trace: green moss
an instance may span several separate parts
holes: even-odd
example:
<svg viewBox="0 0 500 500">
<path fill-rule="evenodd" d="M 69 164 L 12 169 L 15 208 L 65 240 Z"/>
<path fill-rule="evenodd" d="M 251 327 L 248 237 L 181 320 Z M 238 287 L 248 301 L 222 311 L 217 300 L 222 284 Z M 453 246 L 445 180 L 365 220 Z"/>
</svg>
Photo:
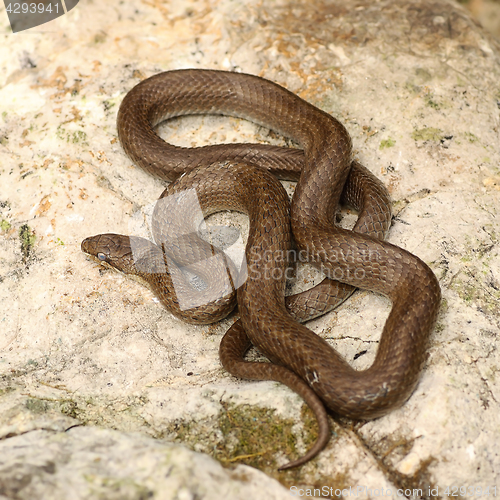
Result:
<svg viewBox="0 0 500 500">
<path fill-rule="evenodd" d="M 445 330 L 445 325 L 442 323 L 438 321 L 435 326 L 434 328 L 434 332 L 437 334 Z"/>
<path fill-rule="evenodd" d="M 433 109 L 439 110 L 442 106 L 431 97 L 431 95 L 426 95 L 425 98 L 425 102 L 427 106 Z"/>
<path fill-rule="evenodd" d="M 2 219 L 0 223 L 0 229 L 5 232 L 9 230 L 11 228 L 11 224 L 7 221 L 8 220 Z"/>
<path fill-rule="evenodd" d="M 105 110 L 108 110 L 112 108 L 117 104 L 108 100 L 104 100 L 103 103 Z"/>
<path fill-rule="evenodd" d="M 79 419 L 81 412 L 78 407 L 78 405 L 75 401 L 68 399 L 63 399 L 58 401 L 59 403 L 59 411 L 63 414 L 68 416 L 72 418 Z"/>
<path fill-rule="evenodd" d="M 479 138 L 473 134 L 468 132 L 467 131 L 464 135 L 467 140 L 471 143 L 474 143 L 479 141 Z"/>
<path fill-rule="evenodd" d="M 227 404 L 219 416 L 219 427 L 222 433 L 226 437 L 225 442 L 220 444 L 213 456 L 224 463 L 244 463 L 257 468 L 277 467 L 273 455 L 281 450 L 288 458 L 295 456 L 296 438 L 292 432 L 292 426 L 296 423 L 292 420 L 282 419 L 275 415 L 275 410 L 256 406 L 245 405 L 237 406 Z"/>
<path fill-rule="evenodd" d="M 50 412 L 55 413 L 59 413 L 75 419 L 80 420 L 82 425 L 86 425 L 86 422 L 81 418 L 85 416 L 85 412 L 79 406 L 77 401 L 69 398 L 44 398 L 31 395 L 25 402 L 25 406 L 30 412 L 38 414 Z M 9 393 L 15 389 L 11 389 Z"/>
<path fill-rule="evenodd" d="M 87 143 L 87 134 L 83 131 L 77 131 L 72 133 L 71 140 L 74 144 L 81 143 Z"/>
<path fill-rule="evenodd" d="M 58 125 L 56 132 L 56 135 L 59 139 L 69 143 L 70 142 L 74 144 L 78 144 L 79 143 L 87 145 L 88 141 L 87 142 L 88 136 L 84 131 L 80 130 L 72 132 L 67 131 L 62 125 Z"/>
<path fill-rule="evenodd" d="M 15 391 L 15 388 L 11 387 L 12 386 L 8 386 L 3 389 L 0 389 L 0 396 L 10 393 Z"/>
<path fill-rule="evenodd" d="M 23 261 L 27 262 L 31 255 L 36 240 L 36 236 L 33 230 L 31 230 L 28 224 L 23 224 L 19 230 L 19 237 L 21 241 L 21 252 L 23 256 Z"/>
<path fill-rule="evenodd" d="M 390 138 L 386 139 L 381 141 L 379 146 L 379 150 L 384 150 L 382 149 L 390 148 L 394 146 L 396 142 L 394 139 Z"/>
<path fill-rule="evenodd" d="M 277 416 L 275 410 L 251 405 L 238 405 L 223 403 L 223 409 L 217 417 L 215 423 L 212 418 L 201 421 L 178 421 L 171 424 L 162 436 L 184 444 L 196 451 L 207 453 L 226 465 L 241 463 L 263 470 L 276 477 L 280 474 L 277 470 L 276 455 L 285 455 L 290 461 L 298 457 L 296 447 L 297 439 L 291 428 L 297 423 L 292 419 L 284 419 Z M 315 441 L 317 426 L 312 412 L 308 417 L 308 422 L 304 427 L 312 429 L 303 439 L 307 446 Z M 220 431 L 214 432 L 214 427 Z"/>
<path fill-rule="evenodd" d="M 412 138 L 417 141 L 432 141 L 439 142 L 444 136 L 443 131 L 437 128 L 429 127 L 424 128 L 415 130 L 412 134 Z"/>
<path fill-rule="evenodd" d="M 26 409 L 35 414 L 41 414 L 46 413 L 49 409 L 49 405 L 46 401 L 34 398 L 28 398 L 25 403 L 25 405 Z"/>
<path fill-rule="evenodd" d="M 460 259 L 464 264 L 462 272 L 454 279 L 452 287 L 467 305 L 475 304 L 483 310 L 496 315 L 500 314 L 500 290 L 488 285 L 491 268 L 491 264 L 497 260 L 496 253 L 491 251 L 495 246 L 496 240 L 493 234 L 490 234 L 491 240 L 487 242 L 471 241 L 467 241 L 469 248 L 465 251 L 465 255 Z"/>
<path fill-rule="evenodd" d="M 61 124 L 57 126 L 56 133 L 56 137 L 57 137 L 62 140 L 66 139 L 65 138 L 65 130 Z"/>
<path fill-rule="evenodd" d="M 121 96 L 119 97 L 112 97 L 105 100 L 103 102 L 104 107 L 106 111 L 107 111 L 111 109 L 121 102 Z"/>
</svg>

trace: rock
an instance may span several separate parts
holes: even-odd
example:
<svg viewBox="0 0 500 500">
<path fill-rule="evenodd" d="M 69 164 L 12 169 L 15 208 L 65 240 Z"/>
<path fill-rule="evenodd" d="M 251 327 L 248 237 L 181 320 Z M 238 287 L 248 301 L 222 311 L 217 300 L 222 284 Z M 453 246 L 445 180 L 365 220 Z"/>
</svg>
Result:
<svg viewBox="0 0 500 500">
<path fill-rule="evenodd" d="M 246 463 L 279 480 L 285 487 L 313 485 L 337 489 L 364 487 L 358 496 L 399 495 L 429 498 L 451 486 L 492 487 L 499 482 L 500 460 L 496 451 L 500 394 L 495 379 L 500 361 L 495 339 L 498 333 L 500 272 L 498 255 L 499 161 L 499 45 L 458 6 L 448 1 L 313 2 L 263 2 L 250 1 L 125 3 L 113 0 L 103 3 L 81 2 L 66 15 L 40 27 L 12 35 L 3 16 L 0 86 L 0 370 L 1 494 L 8 498 L 62 498 L 67 485 L 84 485 L 82 497 L 171 498 L 176 488 L 186 488 L 182 498 L 211 498 L 209 474 L 231 498 L 282 497 L 287 491 L 246 466 L 223 470 L 213 460 L 185 450 L 207 453 L 227 466 Z M 394 200 L 395 219 L 388 240 L 418 255 L 434 269 L 443 289 L 443 304 L 419 387 L 404 407 L 370 423 L 335 420 L 330 445 L 316 460 L 297 470 L 277 473 L 277 467 L 304 452 L 314 438 L 315 424 L 299 398 L 280 385 L 235 380 L 218 363 L 218 342 L 234 318 L 206 328 L 183 324 L 161 308 L 148 290 L 114 272 L 103 270 L 79 251 L 83 238 L 103 232 L 131 233 L 143 208 L 157 199 L 164 186 L 131 164 L 117 140 L 116 113 L 123 96 L 140 80 L 161 71 L 185 67 L 212 68 L 249 72 L 274 80 L 340 119 L 352 135 L 356 156 L 387 184 Z M 308 324 L 360 370 L 370 365 L 390 305 L 384 298 L 360 291 L 336 312 Z M 255 140 L 284 145 L 288 142 L 266 130 L 235 119 L 206 117 L 177 120 L 161 127 L 162 136 L 181 146 Z M 222 214 L 213 225 L 235 225 L 245 233 L 245 219 Z M 353 220 L 352 214 L 343 211 L 343 223 Z"/>
</svg>

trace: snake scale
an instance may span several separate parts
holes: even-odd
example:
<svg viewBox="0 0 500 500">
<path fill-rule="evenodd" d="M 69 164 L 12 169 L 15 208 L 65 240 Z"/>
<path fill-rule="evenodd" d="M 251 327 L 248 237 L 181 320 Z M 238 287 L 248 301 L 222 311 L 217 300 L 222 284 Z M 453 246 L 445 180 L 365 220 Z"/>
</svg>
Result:
<svg viewBox="0 0 500 500">
<path fill-rule="evenodd" d="M 213 70 L 177 70 L 158 74 L 141 82 L 126 95 L 118 112 L 118 133 L 123 149 L 136 164 L 157 178 L 172 182 L 161 197 L 172 202 L 165 206 L 158 203 L 153 219 L 154 243 L 138 238 L 107 233 L 85 239 L 81 250 L 116 269 L 135 276 L 147 284 L 173 313 L 189 322 L 208 323 L 221 318 L 234 307 L 234 294 L 229 293 L 235 277 L 224 257 L 219 254 L 215 266 L 227 279 L 215 279 L 215 290 L 198 292 L 209 297 L 202 306 L 181 307 L 173 280 L 183 266 L 201 274 L 204 282 L 210 281 L 212 272 L 199 263 L 214 255 L 213 247 L 190 241 L 199 237 L 187 234 L 181 243 L 167 235 L 177 231 L 173 214 L 179 207 L 176 196 L 194 188 L 204 215 L 226 208 L 249 213 L 250 229 L 246 250 L 248 277 L 236 290 L 240 318 L 225 335 L 220 348 L 221 363 L 231 374 L 245 378 L 279 380 L 300 394 L 314 411 L 320 428 L 318 439 L 305 456 L 282 467 L 298 466 L 313 457 L 326 445 L 330 432 L 324 404 L 336 414 L 355 419 L 375 418 L 402 404 L 414 390 L 425 359 L 428 338 L 437 318 L 441 295 L 438 281 L 429 267 L 419 258 L 383 240 L 391 221 L 390 200 L 384 186 L 366 169 L 352 159 L 351 139 L 342 123 L 278 85 L 257 76 Z M 382 333 L 375 361 L 367 370 L 356 371 L 325 341 L 300 323 L 327 311 L 351 294 L 354 286 L 380 293 L 391 299 L 392 308 Z M 154 127 L 168 118 L 195 114 L 217 114 L 247 119 L 297 141 L 302 150 L 258 144 L 228 144 L 186 149 L 168 144 L 156 134 Z M 291 249 L 291 230 L 297 247 L 328 277 L 312 291 L 284 299 L 286 259 L 275 258 Z M 334 217 L 341 199 L 361 211 L 353 232 L 336 226 Z M 251 343 L 272 363 L 249 363 L 242 358 Z M 189 205 L 176 216 L 196 230 L 199 223 Z M 291 204 L 277 178 L 298 180 Z"/>
</svg>

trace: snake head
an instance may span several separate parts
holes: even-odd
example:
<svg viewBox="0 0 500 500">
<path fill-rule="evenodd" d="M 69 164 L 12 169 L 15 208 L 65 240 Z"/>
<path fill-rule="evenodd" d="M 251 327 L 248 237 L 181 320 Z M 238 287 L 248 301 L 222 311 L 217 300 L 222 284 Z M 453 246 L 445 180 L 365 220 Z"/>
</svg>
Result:
<svg viewBox="0 0 500 500">
<path fill-rule="evenodd" d="M 107 233 L 86 238 L 81 245 L 82 251 L 101 263 L 116 270 L 129 275 L 145 278 L 148 275 L 155 273 L 165 273 L 165 266 L 163 254 L 159 247 L 146 239 L 138 237 L 121 235 L 112 233 Z"/>
<path fill-rule="evenodd" d="M 83 252 L 89 255 L 99 262 L 111 267 L 119 271 L 129 274 L 134 267 L 134 261 L 130 238 L 129 236 L 107 233 L 86 238 L 81 244 L 81 248 Z"/>
</svg>

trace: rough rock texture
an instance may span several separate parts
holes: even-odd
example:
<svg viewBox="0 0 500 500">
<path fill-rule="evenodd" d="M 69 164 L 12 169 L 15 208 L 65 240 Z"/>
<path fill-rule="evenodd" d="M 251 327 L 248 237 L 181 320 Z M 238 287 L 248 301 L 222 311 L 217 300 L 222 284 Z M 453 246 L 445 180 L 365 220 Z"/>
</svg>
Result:
<svg viewBox="0 0 500 500">
<path fill-rule="evenodd" d="M 364 487 L 358 497 L 401 494 L 415 498 L 447 497 L 447 486 L 490 488 L 500 483 L 498 352 L 500 270 L 498 253 L 499 163 L 499 44 L 449 1 L 335 1 L 261 2 L 253 0 L 108 2 L 82 2 L 67 15 L 41 27 L 12 35 L 2 6 L 0 10 L 0 431 L 0 498 L 69 498 L 126 498 L 263 498 L 288 498 L 287 488 L 313 486 L 334 497 L 336 489 Z M 297 470 L 278 473 L 276 467 L 303 452 L 314 437 L 315 424 L 298 397 L 277 384 L 239 381 L 226 374 L 218 362 L 218 343 L 234 317 L 208 328 L 185 325 L 163 310 L 143 287 L 88 260 L 79 250 L 82 238 L 102 232 L 131 233 L 144 208 L 162 192 L 162 185 L 132 165 L 119 147 L 115 123 L 118 106 L 126 92 L 143 78 L 163 70 L 187 67 L 214 68 L 250 72 L 274 80 L 342 120 L 352 135 L 357 157 L 387 184 L 394 200 L 395 217 L 389 240 L 417 254 L 431 266 L 442 284 L 443 304 L 420 385 L 404 407 L 372 422 L 335 421 L 329 446 L 316 460 Z M 359 369 L 370 365 L 390 304 L 383 298 L 361 291 L 338 311 L 309 324 Z M 203 118 L 177 121 L 162 127 L 162 135 L 181 145 L 254 140 L 285 144 L 277 135 L 238 120 Z M 224 470 L 213 460 L 185 449 L 210 454 L 225 465 L 249 464 L 277 479 L 282 485 L 246 465 Z"/>
<path fill-rule="evenodd" d="M 55 433 L 44 430 L 38 430 L 0 442 L 0 452 L 9 459 L 0 472 L 1 498 L 81 498 L 132 499 L 193 499 L 198 498 L 218 500 L 222 498 L 234 499 L 259 498 L 264 489 L 268 499 L 284 499 L 283 489 L 278 482 L 247 466 L 239 465 L 232 470 L 226 469 L 209 457 L 172 444 L 165 444 L 144 435 L 127 433 L 104 429 L 79 427 L 64 433 Z"/>
</svg>

